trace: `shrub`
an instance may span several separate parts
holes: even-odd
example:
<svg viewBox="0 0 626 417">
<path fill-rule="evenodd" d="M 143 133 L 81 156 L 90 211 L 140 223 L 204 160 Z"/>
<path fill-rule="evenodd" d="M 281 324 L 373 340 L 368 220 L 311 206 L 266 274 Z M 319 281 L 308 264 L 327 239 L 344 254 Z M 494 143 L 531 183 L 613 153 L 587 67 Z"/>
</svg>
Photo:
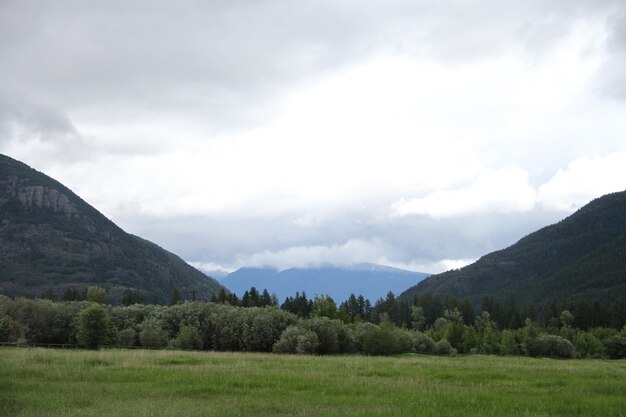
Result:
<svg viewBox="0 0 626 417">
<path fill-rule="evenodd" d="M 137 342 L 137 332 L 131 328 L 127 328 L 122 330 L 118 332 L 118 337 L 120 345 L 126 347 L 131 347 L 136 346 Z"/>
<path fill-rule="evenodd" d="M 280 339 L 275 343 L 272 350 L 277 353 L 315 354 L 317 352 L 319 344 L 318 338 L 315 332 L 295 326 L 289 326 L 281 335 Z"/>
<path fill-rule="evenodd" d="M 511 330 L 503 330 L 502 333 L 502 340 L 500 349 L 500 353 L 504 355 L 519 355 L 520 351 L 519 346 L 515 337 L 515 332 Z"/>
<path fill-rule="evenodd" d="M 143 322 L 141 326 L 141 330 L 139 336 L 139 341 L 143 347 L 152 348 L 160 348 L 164 347 L 167 343 L 168 338 L 167 334 L 161 325 L 160 321 L 156 318 L 150 317 Z"/>
<path fill-rule="evenodd" d="M 626 336 L 619 335 L 615 335 L 611 337 L 606 339 L 603 343 L 605 351 L 608 357 L 612 359 L 617 359 L 626 358 Z"/>
<path fill-rule="evenodd" d="M 340 348 L 339 337 L 336 324 L 334 320 L 331 320 L 326 317 L 320 317 L 314 318 L 305 321 L 301 324 L 303 327 L 316 333 L 319 341 L 319 345 L 318 352 L 321 354 L 331 354 L 340 353 Z M 338 322 L 343 326 L 343 323 Z"/>
<path fill-rule="evenodd" d="M 528 344 L 528 350 L 530 355 L 536 357 L 567 358 L 573 358 L 575 350 L 571 342 L 557 335 L 543 335 Z"/>
<path fill-rule="evenodd" d="M 435 342 L 429 337 L 425 334 L 420 332 L 414 332 L 413 337 L 413 344 L 414 348 L 417 353 L 426 353 L 430 354 L 435 352 Z"/>
<path fill-rule="evenodd" d="M 202 339 L 198 331 L 195 327 L 189 326 L 182 326 L 179 333 L 177 337 L 170 342 L 169 347 L 173 349 L 182 350 L 198 350 L 202 349 L 203 345 Z"/>
<path fill-rule="evenodd" d="M 434 353 L 438 355 L 448 355 L 452 353 L 453 353 L 453 349 L 449 342 L 445 339 L 443 339 L 435 343 L 434 349 Z"/>
<path fill-rule="evenodd" d="M 576 353 L 576 357 L 581 358 L 599 358 L 603 357 L 603 353 L 604 349 L 602 344 L 592 333 L 580 331 L 573 337 L 573 344 L 575 348 Z"/>
<path fill-rule="evenodd" d="M 0 342 L 5 342 L 10 340 L 13 332 L 14 325 L 10 317 L 0 312 Z"/>
</svg>

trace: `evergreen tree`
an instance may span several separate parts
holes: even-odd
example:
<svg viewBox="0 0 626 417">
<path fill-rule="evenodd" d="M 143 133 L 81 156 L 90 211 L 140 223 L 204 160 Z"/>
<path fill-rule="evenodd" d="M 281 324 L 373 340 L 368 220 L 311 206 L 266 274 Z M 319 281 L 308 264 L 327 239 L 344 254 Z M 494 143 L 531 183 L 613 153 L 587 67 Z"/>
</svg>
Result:
<svg viewBox="0 0 626 417">
<path fill-rule="evenodd" d="M 177 287 L 172 290 L 172 292 L 170 300 L 170 305 L 174 305 L 179 303 L 181 300 L 181 294 Z"/>
</svg>

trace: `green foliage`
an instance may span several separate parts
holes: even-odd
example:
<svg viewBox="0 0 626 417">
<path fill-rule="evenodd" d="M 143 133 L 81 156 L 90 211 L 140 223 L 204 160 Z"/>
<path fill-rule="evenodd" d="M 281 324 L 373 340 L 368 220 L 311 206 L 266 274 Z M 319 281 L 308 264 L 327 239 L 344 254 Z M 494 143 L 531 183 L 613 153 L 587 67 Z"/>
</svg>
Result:
<svg viewBox="0 0 626 417">
<path fill-rule="evenodd" d="M 78 344 L 86 348 L 95 349 L 103 345 L 114 344 L 117 340 L 117 332 L 107 311 L 100 304 L 94 304 L 82 311 L 77 318 L 77 332 L 76 337 Z"/>
<path fill-rule="evenodd" d="M 418 330 L 420 331 L 424 329 L 425 323 L 426 322 L 425 317 L 424 309 L 420 306 L 413 305 L 412 308 L 412 325 L 413 329 Z"/>
<path fill-rule="evenodd" d="M 137 345 L 138 337 L 137 333 L 134 329 L 130 328 L 126 328 L 118 332 L 118 339 L 121 346 L 128 347 L 133 347 Z"/>
<path fill-rule="evenodd" d="M 420 353 L 427 354 L 431 354 L 435 352 L 435 342 L 429 337 L 425 334 L 420 332 L 413 332 L 412 337 L 413 335 L 413 344 L 415 352 Z"/>
<path fill-rule="evenodd" d="M 443 339 L 435 343 L 434 349 L 434 353 L 438 355 L 448 355 L 452 353 L 453 353 L 453 349 L 451 345 L 446 339 Z"/>
<path fill-rule="evenodd" d="M 608 338 L 603 342 L 605 351 L 608 357 L 612 359 L 617 359 L 626 358 L 626 334 L 621 334 L 619 335 L 615 335 Z"/>
<path fill-rule="evenodd" d="M 500 353 L 504 355 L 519 355 L 521 352 L 520 347 L 517 340 L 516 341 L 515 331 L 509 330 L 503 330 L 502 333 L 502 340 L 501 344 Z"/>
<path fill-rule="evenodd" d="M 574 337 L 573 342 L 577 358 L 598 358 L 603 356 L 604 352 L 604 348 L 601 342 L 591 333 L 588 332 L 578 331 Z"/>
<path fill-rule="evenodd" d="M 134 290 L 126 289 L 123 294 L 122 299 L 122 305 L 127 306 L 135 304 L 143 304 L 144 302 L 144 297 L 142 293 L 138 291 Z"/>
<path fill-rule="evenodd" d="M 10 317 L 0 311 L 0 342 L 7 342 L 11 340 L 14 327 L 14 324 Z"/>
<path fill-rule="evenodd" d="M 316 333 L 312 331 L 293 325 L 286 328 L 279 340 L 274 345 L 272 350 L 276 353 L 307 354 L 316 354 L 319 346 L 319 341 Z"/>
<path fill-rule="evenodd" d="M 326 317 L 332 319 L 337 318 L 337 306 L 334 300 L 330 296 L 326 295 L 316 296 L 313 302 L 311 315 L 314 317 Z"/>
<path fill-rule="evenodd" d="M 198 331 L 195 327 L 191 326 L 181 326 L 178 336 L 170 341 L 169 346 L 171 349 L 182 350 L 200 350 L 203 346 L 203 342 L 201 337 Z"/>
<path fill-rule="evenodd" d="M 480 346 L 481 353 L 490 354 L 498 354 L 500 350 L 500 335 L 492 326 L 488 326 L 483 329 L 482 338 Z"/>
<path fill-rule="evenodd" d="M 143 347 L 152 348 L 161 348 L 165 347 L 169 339 L 167 334 L 163 328 L 162 328 L 160 320 L 154 317 L 150 317 L 141 324 L 141 330 L 139 334 L 139 341 Z"/>
<path fill-rule="evenodd" d="M 86 297 L 86 301 L 102 304 L 106 304 L 107 300 L 107 292 L 104 288 L 96 286 L 91 286 L 87 288 Z"/>
<path fill-rule="evenodd" d="M 574 347 L 571 342 L 557 335 L 543 335 L 528 344 L 528 350 L 530 355 L 536 357 L 547 357 L 565 359 L 574 357 Z"/>
<path fill-rule="evenodd" d="M 381 318 L 381 322 L 379 326 L 368 326 L 364 338 L 362 346 L 362 351 L 367 354 L 372 355 L 391 355 L 406 352 L 411 352 L 414 350 L 415 342 L 412 332 L 398 328 L 392 325 L 388 316 L 384 313 Z"/>
</svg>

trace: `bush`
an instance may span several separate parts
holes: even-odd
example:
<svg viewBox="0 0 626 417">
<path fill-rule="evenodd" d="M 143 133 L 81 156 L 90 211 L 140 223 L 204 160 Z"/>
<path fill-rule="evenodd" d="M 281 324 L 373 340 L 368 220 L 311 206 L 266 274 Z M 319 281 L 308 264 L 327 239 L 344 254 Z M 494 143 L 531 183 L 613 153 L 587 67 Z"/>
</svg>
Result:
<svg viewBox="0 0 626 417">
<path fill-rule="evenodd" d="M 414 348 L 417 353 L 424 353 L 431 354 L 435 352 L 435 342 L 429 337 L 425 334 L 420 332 L 414 332 L 413 337 L 413 344 Z"/>
<path fill-rule="evenodd" d="M 118 337 L 120 345 L 126 347 L 132 347 L 136 346 L 137 342 L 137 332 L 131 328 L 127 328 L 122 330 L 118 332 Z"/>
<path fill-rule="evenodd" d="M 168 337 L 159 320 L 152 317 L 147 319 L 143 322 L 141 326 L 141 330 L 139 336 L 139 341 L 143 347 L 152 348 L 163 348 L 167 343 Z"/>
<path fill-rule="evenodd" d="M 198 331 L 195 327 L 189 326 L 182 326 L 179 333 L 177 337 L 170 342 L 169 347 L 173 349 L 182 350 L 198 350 L 202 349 L 203 345 L 202 339 Z"/>
<path fill-rule="evenodd" d="M 0 312 L 0 342 L 6 342 L 10 340 L 12 335 L 14 326 L 13 322 L 10 317 Z"/>
<path fill-rule="evenodd" d="M 579 331 L 573 338 L 573 344 L 575 348 L 576 356 L 578 358 L 602 358 L 603 356 L 604 348 L 602 344 L 592 333 Z"/>
<path fill-rule="evenodd" d="M 500 349 L 500 353 L 504 355 L 519 355 L 521 352 L 515 336 L 515 332 L 512 330 L 503 330 L 502 333 L 502 340 Z"/>
<path fill-rule="evenodd" d="M 543 357 L 560 358 L 564 359 L 571 358 L 574 356 L 575 349 L 571 342 L 559 336 L 553 335 L 543 335 L 528 344 L 528 351 L 531 356 L 538 357 Z"/>
<path fill-rule="evenodd" d="M 275 343 L 272 350 L 276 353 L 314 354 L 318 351 L 319 341 L 317 335 L 315 332 L 295 326 L 289 326 L 281 335 L 280 339 Z"/>
<path fill-rule="evenodd" d="M 615 335 L 603 341 L 604 348 L 607 356 L 612 359 L 617 359 L 626 358 L 626 336 L 619 335 Z"/>
<path fill-rule="evenodd" d="M 453 353 L 453 349 L 449 342 L 445 339 L 443 339 L 435 343 L 434 349 L 434 353 L 438 355 L 448 355 L 452 353 Z"/>
<path fill-rule="evenodd" d="M 319 341 L 319 345 L 318 352 L 321 354 L 333 354 L 340 353 L 340 347 L 339 336 L 337 330 L 337 324 L 341 324 L 341 326 L 346 326 L 340 322 L 334 323 L 336 322 L 325 317 L 317 317 L 319 318 L 314 318 L 301 322 L 303 327 L 316 333 Z"/>
</svg>

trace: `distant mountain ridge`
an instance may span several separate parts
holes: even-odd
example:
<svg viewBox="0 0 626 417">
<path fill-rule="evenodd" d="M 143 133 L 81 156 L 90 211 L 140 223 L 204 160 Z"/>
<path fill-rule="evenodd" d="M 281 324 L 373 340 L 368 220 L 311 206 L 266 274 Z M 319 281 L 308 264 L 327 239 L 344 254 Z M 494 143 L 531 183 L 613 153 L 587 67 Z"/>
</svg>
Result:
<svg viewBox="0 0 626 417">
<path fill-rule="evenodd" d="M 513 295 L 518 301 L 539 304 L 556 301 L 579 300 L 606 302 L 626 298 L 626 191 L 603 196 L 591 202 L 560 222 L 534 232 L 508 248 L 485 255 L 476 262 L 461 269 L 434 275 L 405 291 L 401 296 L 411 298 L 428 293 L 470 299 L 477 303 L 485 295 L 493 295 L 500 299 Z"/>
<path fill-rule="evenodd" d="M 144 294 L 146 301 L 150 302 L 154 299 L 167 301 L 174 289 L 179 290 L 184 298 L 191 298 L 193 292 L 200 299 L 208 299 L 221 288 L 220 284 L 189 265 L 175 255 L 146 240 L 125 232 L 62 184 L 18 161 L 0 153 L 0 292 L 9 295 L 22 295 L 39 296 L 49 287 L 58 295 L 67 287 L 83 288 L 90 285 L 98 285 L 108 288 L 111 299 L 119 300 L 126 289 L 136 290 Z"/>
<path fill-rule="evenodd" d="M 329 295 L 337 302 L 345 301 L 351 293 L 361 294 L 373 302 L 391 291 L 397 294 L 408 286 L 417 283 L 429 274 L 410 271 L 369 263 L 365 263 L 349 267 L 325 266 L 314 268 L 294 268 L 283 270 L 269 268 L 245 267 L 231 273 L 219 282 L 239 296 L 254 286 L 259 290 L 266 289 L 271 293 L 275 293 L 281 303 L 288 296 L 293 296 L 297 292 L 306 292 L 307 296 L 312 297 L 316 294 L 320 295 L 325 294 Z"/>
</svg>

